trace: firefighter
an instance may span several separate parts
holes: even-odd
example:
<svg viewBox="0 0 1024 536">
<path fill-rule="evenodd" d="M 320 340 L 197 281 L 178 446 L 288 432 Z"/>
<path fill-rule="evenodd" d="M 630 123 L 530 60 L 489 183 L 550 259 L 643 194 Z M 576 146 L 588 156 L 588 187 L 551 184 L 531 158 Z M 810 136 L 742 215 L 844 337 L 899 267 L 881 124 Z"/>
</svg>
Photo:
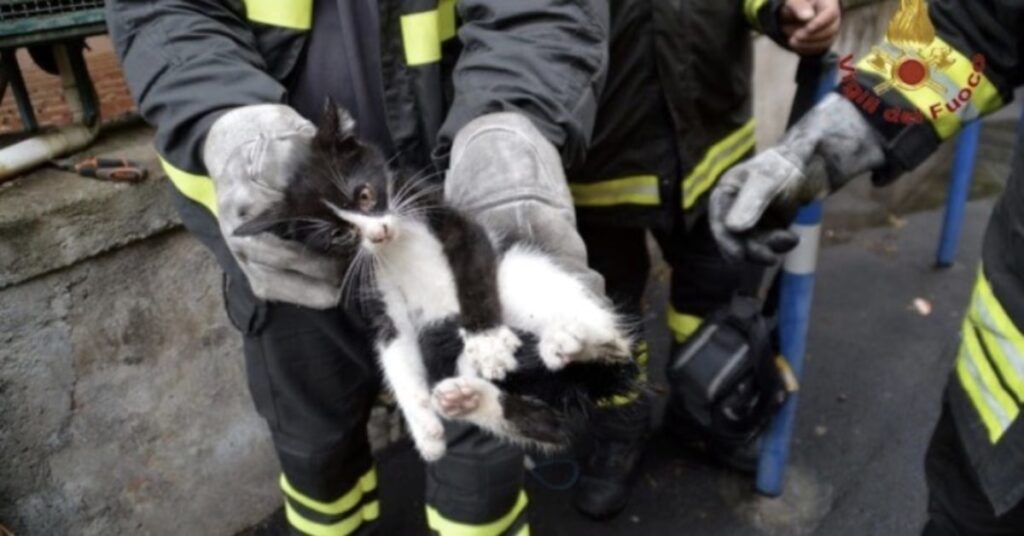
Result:
<svg viewBox="0 0 1024 536">
<path fill-rule="evenodd" d="M 611 3 L 612 35 L 608 80 L 598 112 L 592 147 L 584 164 L 569 169 L 570 184 L 591 266 L 605 277 L 607 294 L 623 312 L 642 319 L 641 300 L 650 270 L 645 234 L 650 229 L 672 270 L 667 321 L 673 337 L 673 356 L 698 328 L 703 318 L 728 302 L 744 281 L 761 273 L 723 260 L 711 236 L 705 212 L 707 194 L 724 170 L 752 154 L 756 138 L 751 103 L 752 31 L 763 32 L 780 45 L 800 54 L 815 54 L 827 50 L 837 35 L 840 19 L 839 0 L 622 0 Z M 584 514 L 597 518 L 610 517 L 625 508 L 649 428 L 650 400 L 640 395 L 612 400 L 593 420 L 594 449 L 585 457 L 573 504 Z M 724 444 L 693 424 L 676 395 L 670 401 L 664 428 L 674 435 L 687 435 L 686 444 L 705 443 L 712 454 L 734 467 L 750 471 L 755 461 L 754 441 Z M 647 346 L 641 341 L 636 355 L 646 365 Z"/>
<path fill-rule="evenodd" d="M 886 33 L 886 39 L 855 64 L 837 90 L 788 131 L 779 144 L 725 174 L 710 199 L 711 225 L 718 243 L 727 256 L 761 262 L 774 262 L 784 248 L 786 230 L 766 224 L 770 219 L 790 216 L 796 205 L 831 194 L 859 174 L 870 171 L 875 184 L 884 185 L 916 166 L 964 125 L 1011 102 L 1014 89 L 1024 84 L 1024 4 L 1007 0 L 932 0 L 904 0 Z M 992 214 L 983 242 L 982 261 L 960 335 L 956 360 L 943 398 L 942 411 L 927 452 L 925 466 L 930 495 L 926 536 L 1024 534 L 1024 419 L 1020 418 L 1024 396 L 1024 233 L 1024 147 L 1018 139 L 1011 174 Z"/>
<path fill-rule="evenodd" d="M 267 235 L 238 239 L 232 232 L 246 214 L 255 214 L 283 195 L 286 157 L 307 142 L 328 96 L 355 116 L 360 136 L 392 155 L 396 166 L 439 176 L 447 169 L 448 201 L 477 215 L 499 235 L 526 235 L 557 255 L 598 293 L 602 279 L 586 268 L 584 246 L 577 232 L 563 165 L 580 161 L 588 144 L 607 61 L 607 7 L 602 0 L 460 0 L 393 0 L 209 0 L 107 1 L 109 29 L 141 115 L 156 128 L 155 144 L 174 189 L 174 201 L 185 225 L 213 252 L 224 272 L 227 314 L 243 338 L 249 388 L 256 407 L 269 426 L 282 471 L 280 478 L 288 522 L 293 533 L 338 536 L 371 532 L 381 512 L 377 499 L 377 482 L 365 426 L 380 385 L 365 321 L 353 304 L 341 302 L 339 268 L 298 245 Z M 468 535 L 528 534 L 521 452 L 467 426 L 449 426 L 447 456 L 427 467 L 426 519 L 433 533 Z M 448 161 L 451 146 L 462 147 L 456 161 Z"/>
</svg>

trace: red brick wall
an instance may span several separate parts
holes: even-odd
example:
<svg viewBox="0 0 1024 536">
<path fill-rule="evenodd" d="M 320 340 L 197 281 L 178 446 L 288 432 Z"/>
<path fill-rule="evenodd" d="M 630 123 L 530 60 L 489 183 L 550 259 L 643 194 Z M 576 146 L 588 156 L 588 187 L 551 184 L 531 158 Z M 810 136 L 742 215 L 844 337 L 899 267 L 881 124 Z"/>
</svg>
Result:
<svg viewBox="0 0 1024 536">
<path fill-rule="evenodd" d="M 90 48 L 83 53 L 100 102 L 101 116 L 105 121 L 117 118 L 134 111 L 134 102 L 125 85 L 117 59 L 106 36 L 88 38 L 87 43 Z M 68 124 L 72 119 L 65 104 L 60 79 L 36 67 L 26 50 L 18 50 L 18 59 L 35 112 L 37 121 L 41 125 L 59 125 Z M 0 134 L 19 130 L 23 127 L 10 89 L 8 89 L 0 102 Z"/>
</svg>

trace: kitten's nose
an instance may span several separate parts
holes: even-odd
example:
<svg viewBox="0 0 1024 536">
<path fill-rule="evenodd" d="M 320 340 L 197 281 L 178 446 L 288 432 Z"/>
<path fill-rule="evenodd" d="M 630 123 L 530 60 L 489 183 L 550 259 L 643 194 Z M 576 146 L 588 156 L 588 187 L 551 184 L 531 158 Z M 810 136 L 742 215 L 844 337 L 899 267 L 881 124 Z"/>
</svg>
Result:
<svg viewBox="0 0 1024 536">
<path fill-rule="evenodd" d="M 372 227 L 367 234 L 367 239 L 372 243 L 379 244 L 388 241 L 391 237 L 390 227 L 385 223 L 381 223 L 380 225 Z"/>
</svg>

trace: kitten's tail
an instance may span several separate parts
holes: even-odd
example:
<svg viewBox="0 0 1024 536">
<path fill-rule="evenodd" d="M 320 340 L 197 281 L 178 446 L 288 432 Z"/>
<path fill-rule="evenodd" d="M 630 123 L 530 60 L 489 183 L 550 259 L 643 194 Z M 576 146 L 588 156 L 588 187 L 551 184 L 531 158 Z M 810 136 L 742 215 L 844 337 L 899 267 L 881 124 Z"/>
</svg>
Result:
<svg viewBox="0 0 1024 536">
<path fill-rule="evenodd" d="M 504 394 L 500 397 L 505 421 L 504 428 L 498 435 L 514 443 L 546 451 L 562 450 L 571 444 L 573 426 L 567 419 L 567 415 L 536 398 Z"/>
<path fill-rule="evenodd" d="M 586 362 L 567 365 L 564 369 L 553 374 L 545 369 L 538 373 L 549 375 L 547 388 L 538 384 L 526 393 L 513 394 L 503 393 L 500 398 L 505 423 L 502 430 L 494 432 L 512 442 L 545 450 L 559 450 L 569 446 L 573 437 L 585 431 L 594 412 L 607 408 L 615 408 L 618 412 L 629 411 L 632 401 L 647 395 L 647 387 L 639 381 L 638 369 L 635 364 L 629 363 Z"/>
</svg>

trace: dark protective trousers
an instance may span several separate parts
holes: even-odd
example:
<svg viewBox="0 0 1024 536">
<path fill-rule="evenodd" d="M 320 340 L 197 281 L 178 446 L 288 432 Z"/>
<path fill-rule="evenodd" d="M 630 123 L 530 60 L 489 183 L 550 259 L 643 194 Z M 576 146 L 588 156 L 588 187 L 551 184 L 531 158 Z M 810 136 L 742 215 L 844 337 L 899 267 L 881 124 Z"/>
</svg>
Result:
<svg viewBox="0 0 1024 536">
<path fill-rule="evenodd" d="M 321 311 L 283 303 L 267 303 L 254 296 L 243 273 L 226 247 L 215 220 L 206 210 L 175 192 L 176 205 L 188 227 L 215 255 L 224 271 L 224 297 L 229 318 L 242 335 L 249 387 L 256 409 L 268 424 L 282 471 L 280 480 L 288 522 L 295 534 L 342 536 L 372 532 L 381 511 L 377 498 L 377 480 L 366 429 L 369 413 L 382 385 L 366 319 L 343 307 Z M 448 426 L 448 449 L 445 458 L 427 467 L 427 521 L 434 533 L 478 536 L 518 535 L 528 533 L 521 453 L 470 426 Z"/>
<path fill-rule="evenodd" d="M 676 342 L 682 342 L 697 329 L 702 318 L 728 302 L 749 274 L 750 266 L 728 261 L 722 257 L 713 238 L 706 218 L 700 218 L 691 230 L 687 230 L 680 224 L 669 230 L 656 230 L 651 232 L 671 269 L 668 323 Z M 622 227 L 582 224 L 579 229 L 586 244 L 590 266 L 604 276 L 608 296 L 622 312 L 636 319 L 642 318 L 642 301 L 651 267 L 645 229 L 636 227 Z"/>
<path fill-rule="evenodd" d="M 729 261 L 722 257 L 711 233 L 707 218 L 701 217 L 688 231 L 680 222 L 669 230 L 653 230 L 652 234 L 671 270 L 669 285 L 669 309 L 666 314 L 668 326 L 673 338 L 672 352 L 698 329 L 704 317 L 728 303 L 736 291 L 763 272 L 763 268 Z M 640 227 L 605 226 L 584 223 L 579 227 L 587 247 L 590 266 L 604 276 L 607 294 L 620 311 L 639 324 L 643 317 L 642 302 L 651 267 L 646 230 Z M 620 440 L 629 441 L 637 426 L 606 426 L 602 421 L 614 422 L 627 417 L 643 421 L 649 415 L 643 404 L 634 404 L 636 411 L 596 412 L 592 424 L 595 430 L 623 430 Z M 673 432 L 682 432 L 693 427 L 676 401 L 675 393 L 671 393 L 665 416 L 666 425 L 673 427 Z M 646 380 L 647 356 L 648 350 L 645 341 L 638 344 L 637 360 L 642 370 L 642 378 Z M 624 400 L 616 405 L 628 409 Z"/>
<path fill-rule="evenodd" d="M 1003 515 L 997 517 L 991 503 L 981 487 L 959 436 L 947 401 L 944 401 L 940 419 L 932 436 L 926 456 L 925 466 L 929 493 L 929 520 L 923 532 L 924 536 L 1018 536 L 1024 534 L 1024 504 L 1019 504 Z"/>
<path fill-rule="evenodd" d="M 705 218 L 701 218 L 692 230 L 686 231 L 680 223 L 671 230 L 659 230 L 651 232 L 671 269 L 669 309 L 667 313 L 668 325 L 676 345 L 686 340 L 699 326 L 702 318 L 729 301 L 733 294 L 740 286 L 749 267 L 722 259 Z M 598 225 L 582 223 L 579 229 L 587 247 L 589 265 L 605 278 L 606 293 L 620 312 L 638 324 L 643 317 L 642 302 L 651 267 L 645 228 Z M 638 432 L 646 429 L 646 421 L 649 417 L 648 401 L 631 405 L 635 397 L 621 397 L 611 401 L 611 408 L 594 413 L 592 425 L 596 431 L 610 430 L 608 440 L 633 441 Z M 646 380 L 648 348 L 642 336 L 636 354 L 642 380 Z M 625 423 L 614 424 L 625 419 L 643 421 L 629 425 Z M 676 405 L 670 402 L 669 411 Z"/>
</svg>

